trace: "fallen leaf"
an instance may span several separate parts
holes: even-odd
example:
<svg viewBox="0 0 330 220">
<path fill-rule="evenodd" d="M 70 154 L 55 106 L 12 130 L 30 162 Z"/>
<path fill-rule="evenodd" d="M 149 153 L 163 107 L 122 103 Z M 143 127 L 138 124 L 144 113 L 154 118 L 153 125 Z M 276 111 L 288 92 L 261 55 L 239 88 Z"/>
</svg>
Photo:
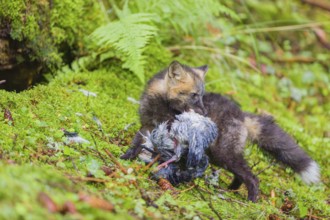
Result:
<svg viewBox="0 0 330 220">
<path fill-rule="evenodd" d="M 295 207 L 295 204 L 287 198 L 286 197 L 284 203 L 281 207 L 281 211 L 286 214 L 289 214 L 291 210 Z"/>
<path fill-rule="evenodd" d="M 281 220 L 281 219 L 278 215 L 274 214 L 270 214 L 267 219 L 270 220 Z"/>
<path fill-rule="evenodd" d="M 210 33 L 214 36 L 221 36 L 221 30 L 218 28 L 214 26 L 210 23 L 207 23 L 206 27 L 207 27 L 209 33 Z"/>
<path fill-rule="evenodd" d="M 4 112 L 4 119 L 8 121 L 8 124 L 13 125 L 14 125 L 14 121 L 11 113 L 9 110 L 10 109 L 5 109 Z"/>
<path fill-rule="evenodd" d="M 106 166 L 102 166 L 101 169 L 104 173 L 107 177 L 108 176 L 112 174 L 115 170 L 113 167 Z"/>
<path fill-rule="evenodd" d="M 60 211 L 59 210 L 59 209 L 57 205 L 46 193 L 42 192 L 41 191 L 38 195 L 38 200 L 41 204 L 42 205 L 50 212 L 52 213 Z"/>
<path fill-rule="evenodd" d="M 76 207 L 75 207 L 74 203 L 70 201 L 66 201 L 63 206 L 61 210 L 61 213 L 64 214 L 68 213 L 73 214 L 77 213 Z"/>
<path fill-rule="evenodd" d="M 328 41 L 326 33 L 322 28 L 318 27 L 314 27 L 313 30 L 317 38 L 320 42 L 322 45 L 328 49 L 330 49 L 330 42 Z"/>
<path fill-rule="evenodd" d="M 86 203 L 95 208 L 102 209 L 108 211 L 113 211 L 115 206 L 106 200 L 93 196 L 88 195 L 83 193 L 80 193 L 79 196 L 80 201 L 86 202 Z"/>
<path fill-rule="evenodd" d="M 275 201 L 276 195 L 274 190 L 271 190 L 271 194 L 270 192 L 271 198 L 271 203 L 275 208 Z"/>
</svg>

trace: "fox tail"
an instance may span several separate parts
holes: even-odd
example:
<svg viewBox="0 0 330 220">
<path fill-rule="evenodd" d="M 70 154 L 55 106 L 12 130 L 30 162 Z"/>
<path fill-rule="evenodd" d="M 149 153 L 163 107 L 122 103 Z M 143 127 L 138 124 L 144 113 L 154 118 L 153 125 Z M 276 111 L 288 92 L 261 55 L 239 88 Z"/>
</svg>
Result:
<svg viewBox="0 0 330 220">
<path fill-rule="evenodd" d="M 256 144 L 262 149 L 274 156 L 277 160 L 290 167 L 297 173 L 301 176 L 302 180 L 307 184 L 316 183 L 320 181 L 320 170 L 318 164 L 310 157 L 307 154 L 294 140 L 294 139 L 281 128 L 277 125 L 273 118 L 274 117 L 263 115 L 256 115 L 248 113 L 245 113 L 244 124 L 247 128 L 248 132 L 248 136 L 251 141 Z"/>
</svg>

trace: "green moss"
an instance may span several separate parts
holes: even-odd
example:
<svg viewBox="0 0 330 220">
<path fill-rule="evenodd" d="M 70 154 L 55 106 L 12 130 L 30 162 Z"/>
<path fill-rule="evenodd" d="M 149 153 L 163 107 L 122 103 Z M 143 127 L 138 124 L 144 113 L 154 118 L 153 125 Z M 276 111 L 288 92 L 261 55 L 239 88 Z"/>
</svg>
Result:
<svg viewBox="0 0 330 220">
<path fill-rule="evenodd" d="M 82 213 L 86 219 L 99 219 L 103 218 L 114 219 L 132 219 L 127 213 L 119 212 L 115 214 L 105 211 L 101 212 L 97 209 L 92 207 L 79 199 L 78 192 L 79 191 L 91 196 L 97 196 L 87 192 L 88 188 L 74 184 L 52 167 L 48 166 L 19 165 L 8 165 L 1 163 L 0 169 L 1 187 L 3 190 L 0 191 L 0 207 L 2 211 L 0 214 L 0 219 L 49 219 L 50 215 L 52 219 L 77 219 Z M 67 202 L 71 202 L 78 212 L 74 214 L 61 214 L 59 211 L 51 213 L 45 206 L 45 202 L 42 202 L 40 198 L 41 193 L 48 195 L 50 199 L 54 202 L 59 210 Z"/>
<path fill-rule="evenodd" d="M 67 189 L 73 188 L 71 183 L 65 178 L 49 167 L 37 167 L 29 165 L 6 165 L 1 162 L 1 188 L 6 190 L 0 191 L 1 209 L 4 211 L 0 213 L 1 219 L 24 219 L 28 216 L 29 219 L 36 218 L 34 219 L 39 219 L 43 216 L 47 216 L 47 210 L 41 207 L 38 201 L 38 194 L 41 192 L 45 192 L 55 198 L 56 202 L 65 201 L 65 197 L 69 198 L 69 194 L 73 195 L 72 191 L 67 193 Z"/>
<path fill-rule="evenodd" d="M 172 195 L 170 192 L 163 192 L 154 180 L 148 177 L 152 169 L 146 171 L 141 161 L 123 161 L 118 158 L 129 146 L 135 133 L 139 128 L 138 105 L 127 100 L 128 96 L 138 100 L 144 87 L 133 74 L 121 68 L 119 59 L 106 59 L 100 66 L 93 56 L 81 58 L 65 68 L 47 85 L 40 85 L 18 94 L 0 91 L 0 113 L 7 109 L 11 112 L 13 120 L 0 117 L 0 210 L 0 218 L 11 219 L 76 219 L 82 216 L 86 219 L 204 219 L 217 218 L 217 213 L 224 219 L 268 219 L 272 215 L 281 219 L 308 218 L 307 213 L 326 219 L 330 216 L 328 202 L 330 174 L 328 160 L 330 156 L 329 125 L 329 78 L 326 67 L 320 60 L 326 60 L 327 54 L 311 64 L 278 64 L 263 56 L 259 61 L 274 69 L 266 73 L 256 72 L 246 65 L 221 56 L 226 53 L 213 54 L 200 50 L 178 50 L 176 59 L 190 65 L 198 66 L 209 63 L 210 69 L 206 79 L 206 91 L 220 92 L 238 101 L 243 110 L 255 113 L 267 112 L 273 115 L 281 126 L 296 139 L 303 149 L 311 155 L 321 166 L 322 184 L 307 187 L 292 171 L 277 164 L 269 167 L 273 160 L 263 153 L 255 146 L 248 146 L 245 155 L 254 173 L 259 173 L 260 185 L 260 197 L 258 203 L 254 204 L 246 201 L 247 191 L 244 186 L 236 192 L 226 190 L 232 179 L 232 174 L 222 169 L 218 181 L 213 185 L 202 179 L 195 180 L 194 184 L 182 184 L 176 189 L 182 193 Z M 66 44 L 81 49 L 79 45 L 85 41 L 84 20 L 79 20 L 81 13 L 86 10 L 87 1 L 54 1 L 51 15 L 53 24 L 51 31 L 52 39 L 45 33 L 38 34 L 39 38 L 31 38 L 30 44 L 38 48 L 39 42 Z M 0 15 L 12 16 L 13 37 L 27 39 L 35 31 L 45 31 L 35 23 L 50 24 L 36 16 L 26 16 L 27 26 L 22 26 L 22 14 L 14 11 L 23 11 L 27 6 L 17 0 L 0 9 Z M 146 57 L 145 74 L 147 79 L 170 63 L 173 55 L 164 47 L 157 42 L 151 42 L 144 53 Z M 78 215 L 50 213 L 39 203 L 37 198 L 40 191 L 45 192 L 59 205 L 67 201 L 73 202 L 78 211 Z M 116 212 L 108 212 L 80 201 L 78 196 L 81 191 L 100 197 L 115 205 Z M 248 59 L 255 51 L 245 45 L 256 40 L 245 35 L 230 37 L 242 40 L 242 46 L 235 49 L 239 57 Z M 68 143 L 62 129 L 77 133 L 90 142 L 81 144 Z M 61 57 L 57 50 L 46 46 L 41 51 L 46 60 L 61 62 Z M 105 148 L 111 152 L 124 169 L 132 168 L 134 172 L 124 175 L 113 161 L 105 152 Z M 274 53 L 271 42 L 260 40 L 262 51 L 269 54 Z M 42 9 L 40 14 L 47 13 L 48 2 L 38 1 L 34 7 Z M 286 201 L 290 201 L 295 207 L 287 215 L 281 210 Z M 231 41 L 224 36 L 221 43 L 209 46 L 222 48 L 229 47 Z M 85 180 L 86 176 L 108 181 L 101 183 Z M 81 89 L 96 93 L 97 97 L 84 95 Z M 92 13 L 84 13 L 89 22 L 94 22 Z M 92 68 L 84 68 L 84 62 L 90 64 L 91 59 L 93 63 Z M 289 41 L 282 46 L 288 51 L 291 46 Z M 104 166 L 111 172 L 110 177 L 103 172 Z M 266 8 L 270 15 L 279 9 Z M 221 27 L 221 30 L 232 27 L 231 23 Z M 210 175 L 212 170 L 208 169 L 205 174 Z"/>
<path fill-rule="evenodd" d="M 37 60 L 53 70 L 61 64 L 64 58 L 69 56 L 74 57 L 74 55 L 81 53 L 84 49 L 84 44 L 86 40 L 86 36 L 92 32 L 104 19 L 98 4 L 93 1 L 87 0 L 63 1 L 45 1 L 41 0 L 29 2 L 18 0 L 14 1 L 5 1 L 1 3 L 0 14 L 0 23 L 4 30 L 8 30 L 11 39 L 24 44 L 25 50 L 29 50 L 28 57 L 23 57 L 29 61 Z M 71 50 L 69 55 L 67 52 Z"/>
<path fill-rule="evenodd" d="M 149 171 L 139 170 L 144 165 L 138 161 L 126 161 L 118 160 L 127 170 L 130 166 L 137 172 L 126 175 L 122 174 L 103 150 L 108 149 L 117 158 L 126 150 L 139 126 L 139 121 L 137 112 L 138 106 L 128 101 L 127 97 L 139 98 L 143 88 L 136 77 L 115 65 L 110 68 L 87 72 L 59 74 L 48 86 L 39 85 L 32 89 L 18 94 L 0 91 L 0 110 L 9 109 L 14 120 L 14 127 L 8 119 L 1 119 L 0 142 L 1 147 L 0 154 L 3 161 L 13 161 L 20 165 L 4 165 L 1 179 L 6 179 L 1 183 L 12 184 L 11 188 L 1 187 L 2 205 L 6 211 L 1 213 L 5 217 L 16 219 L 23 215 L 34 218 L 50 215 L 54 218 L 75 218 L 74 214 L 63 216 L 58 213 L 49 214 L 36 199 L 40 190 L 48 193 L 57 203 L 62 204 L 68 200 L 74 203 L 79 213 L 88 219 L 95 219 L 108 217 L 112 219 L 133 218 L 160 218 L 171 219 L 216 218 L 216 213 L 209 207 L 210 201 L 217 212 L 225 219 L 263 219 L 274 213 L 281 218 L 306 216 L 306 209 L 322 217 L 330 215 L 330 211 L 326 204 L 329 189 L 326 185 L 312 186 L 305 186 L 299 178 L 294 177 L 292 171 L 276 165 L 267 169 L 259 175 L 261 193 L 259 202 L 255 205 L 246 201 L 247 192 L 244 186 L 236 194 L 225 190 L 233 177 L 222 169 L 218 186 L 209 185 L 201 179 L 194 182 L 200 186 L 177 195 L 164 194 L 156 183 L 148 178 Z M 242 103 L 242 108 L 254 112 L 260 109 L 273 113 L 284 128 L 296 138 L 305 150 L 309 152 L 322 168 L 322 179 L 325 183 L 330 179 L 327 163 L 329 145 L 327 139 L 318 138 L 311 128 L 303 128 L 296 114 L 287 110 L 284 104 L 273 99 L 270 94 L 276 94 L 276 89 L 272 87 L 273 78 L 266 78 L 257 86 L 248 81 L 222 74 L 220 83 L 214 82 L 220 78 L 218 72 L 211 68 L 208 78 L 207 90 L 225 92 L 236 91 L 233 97 Z M 116 214 L 93 208 L 79 200 L 77 195 L 78 191 L 87 191 L 109 201 L 116 206 Z M 257 164 L 253 169 L 254 174 L 268 167 L 271 160 L 255 147 L 248 147 L 246 153 L 250 165 Z M 69 131 L 74 131 L 90 142 L 82 144 L 68 144 L 62 132 L 63 128 Z M 97 178 L 108 179 L 107 183 L 97 183 L 79 182 L 73 188 L 69 176 L 84 178 L 88 174 Z M 283 214 L 280 210 L 286 199 L 296 204 L 296 208 L 288 215 Z M 114 178 L 107 177 L 101 169 L 104 165 L 117 172 Z M 158 208 L 150 207 L 141 196 L 141 192 L 157 204 Z M 87 90 L 96 93 L 96 97 L 84 95 L 79 89 Z M 271 83 L 267 86 L 269 94 L 262 93 L 264 82 Z M 190 188 L 189 184 L 179 186 L 178 191 Z M 93 120 L 93 116 L 97 117 L 102 124 L 102 128 Z M 138 189 L 132 184 L 131 180 L 138 180 Z M 270 197 L 271 191 L 275 191 L 275 198 Z M 53 182 L 62 184 L 60 188 Z M 133 125 L 125 130 L 128 124 Z M 20 198 L 13 202 L 14 197 Z M 30 213 L 30 208 L 36 212 Z"/>
</svg>

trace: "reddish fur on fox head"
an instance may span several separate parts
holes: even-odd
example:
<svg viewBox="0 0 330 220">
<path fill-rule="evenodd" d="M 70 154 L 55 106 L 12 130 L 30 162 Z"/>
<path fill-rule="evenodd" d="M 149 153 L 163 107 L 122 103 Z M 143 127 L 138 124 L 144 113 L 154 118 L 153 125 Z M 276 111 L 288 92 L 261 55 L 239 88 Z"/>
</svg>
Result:
<svg viewBox="0 0 330 220">
<path fill-rule="evenodd" d="M 165 75 L 163 79 L 152 82 L 149 86 L 149 93 L 160 93 L 164 94 L 169 102 L 170 107 L 181 113 L 182 112 L 192 109 L 201 114 L 206 114 L 206 112 L 202 100 L 204 93 L 204 78 L 208 68 L 207 66 L 195 67 L 189 67 L 180 63 L 174 60 L 165 71 Z"/>
</svg>

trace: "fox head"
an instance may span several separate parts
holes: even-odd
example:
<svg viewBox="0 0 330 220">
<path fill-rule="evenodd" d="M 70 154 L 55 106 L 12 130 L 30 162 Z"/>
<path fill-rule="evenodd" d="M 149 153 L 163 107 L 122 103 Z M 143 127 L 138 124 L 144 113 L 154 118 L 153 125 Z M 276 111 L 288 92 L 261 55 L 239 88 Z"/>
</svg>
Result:
<svg viewBox="0 0 330 220">
<path fill-rule="evenodd" d="M 169 66 L 166 71 L 165 79 L 166 87 L 166 96 L 169 103 L 170 107 L 179 113 L 193 109 L 196 112 L 203 115 L 206 115 L 206 110 L 204 107 L 202 98 L 204 94 L 204 78 L 209 66 L 205 65 L 200 67 L 189 67 L 180 63 L 174 60 Z"/>
</svg>

